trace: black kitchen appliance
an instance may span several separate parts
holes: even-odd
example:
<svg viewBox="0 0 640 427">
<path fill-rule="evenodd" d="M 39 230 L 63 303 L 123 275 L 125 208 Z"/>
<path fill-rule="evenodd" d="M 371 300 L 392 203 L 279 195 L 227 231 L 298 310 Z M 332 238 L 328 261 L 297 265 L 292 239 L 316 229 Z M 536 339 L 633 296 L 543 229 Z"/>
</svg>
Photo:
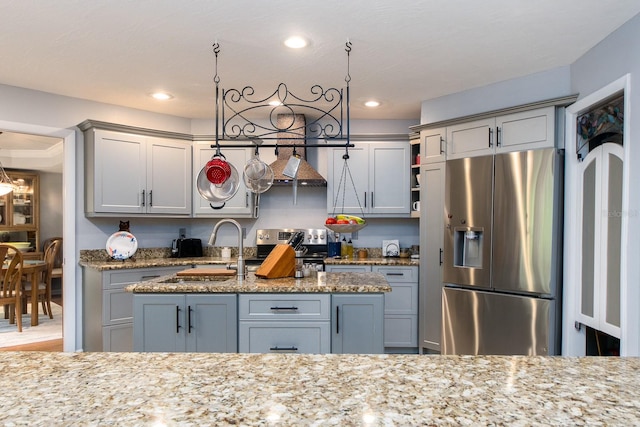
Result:
<svg viewBox="0 0 640 427">
<path fill-rule="evenodd" d="M 201 239 L 191 238 L 180 238 L 173 240 L 172 251 L 172 257 L 184 258 L 187 257 L 203 257 L 203 249 Z"/>
<path fill-rule="evenodd" d="M 302 247 L 306 248 L 306 254 L 302 255 L 303 263 L 314 264 L 322 266 L 321 269 L 324 269 L 324 260 L 327 256 L 327 233 L 326 229 L 298 229 L 261 229 L 256 231 L 256 240 L 257 254 L 256 258 L 245 259 L 246 264 L 258 264 L 262 263 L 277 244 L 287 244 L 293 236 L 295 238 L 297 232 L 304 232 L 304 239 L 300 242 L 294 242 L 298 248 Z"/>
</svg>

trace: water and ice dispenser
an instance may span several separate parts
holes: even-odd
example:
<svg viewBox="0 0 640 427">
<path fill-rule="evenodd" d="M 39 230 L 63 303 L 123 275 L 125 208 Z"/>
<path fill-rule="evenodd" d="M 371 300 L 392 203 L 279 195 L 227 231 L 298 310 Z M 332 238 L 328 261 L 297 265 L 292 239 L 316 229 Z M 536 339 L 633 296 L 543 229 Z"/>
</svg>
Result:
<svg viewBox="0 0 640 427">
<path fill-rule="evenodd" d="M 484 239 L 484 232 L 483 228 L 475 228 L 464 227 L 454 229 L 454 253 L 453 262 L 454 266 L 458 267 L 483 268 L 483 262 L 482 251 Z"/>
</svg>

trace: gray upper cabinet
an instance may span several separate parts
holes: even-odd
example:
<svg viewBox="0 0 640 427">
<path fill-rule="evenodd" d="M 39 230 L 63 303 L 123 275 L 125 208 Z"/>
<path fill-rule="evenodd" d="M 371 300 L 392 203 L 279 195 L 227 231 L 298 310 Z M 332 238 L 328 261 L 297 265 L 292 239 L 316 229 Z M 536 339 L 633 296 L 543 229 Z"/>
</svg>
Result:
<svg viewBox="0 0 640 427">
<path fill-rule="evenodd" d="M 327 187 L 327 205 L 329 213 L 344 213 L 382 217 L 409 216 L 411 199 L 408 189 L 410 188 L 410 146 L 408 141 L 376 142 L 357 142 L 354 148 L 350 148 L 348 163 L 350 174 L 345 173 L 343 156 L 346 151 L 342 148 L 333 148 L 329 150 Z"/>
<path fill-rule="evenodd" d="M 420 131 L 420 141 L 421 145 L 420 162 L 421 164 L 425 164 L 441 162 L 446 160 L 446 144 L 445 140 L 446 136 L 446 128 L 437 128 L 435 129 L 428 129 Z"/>
<path fill-rule="evenodd" d="M 231 147 L 226 146 L 221 149 L 221 154 L 225 156 L 225 159 L 235 167 L 238 171 L 240 181 L 238 190 L 234 197 L 227 201 L 224 205 L 220 204 L 211 203 L 200 195 L 197 188 L 197 179 L 201 170 L 216 152 L 215 148 L 210 148 L 213 142 L 210 141 L 206 142 L 196 142 L 193 146 L 193 217 L 252 217 L 254 214 L 254 195 L 245 186 L 242 174 L 246 163 L 250 159 L 252 154 L 251 149 Z"/>
<path fill-rule="evenodd" d="M 447 136 L 446 141 L 447 159 L 451 159 L 489 155 L 496 153 L 554 147 L 555 141 L 555 106 L 519 112 L 447 126 Z"/>
<path fill-rule="evenodd" d="M 92 216 L 111 216 L 115 214 L 121 214 L 169 216 L 191 216 L 191 170 L 192 166 L 191 143 L 187 141 L 99 129 L 90 128 L 85 131 L 86 214 Z"/>
</svg>

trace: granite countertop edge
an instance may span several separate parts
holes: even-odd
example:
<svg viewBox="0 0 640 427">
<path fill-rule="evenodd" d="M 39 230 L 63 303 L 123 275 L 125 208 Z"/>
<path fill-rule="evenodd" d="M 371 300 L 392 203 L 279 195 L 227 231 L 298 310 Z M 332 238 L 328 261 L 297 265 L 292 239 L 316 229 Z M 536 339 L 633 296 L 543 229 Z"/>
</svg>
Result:
<svg viewBox="0 0 640 427">
<path fill-rule="evenodd" d="M 240 354 L 208 353 L 53 353 L 25 352 L 0 352 L 0 365 L 9 366 L 0 377 L 0 388 L 13 391 L 3 396 L 3 405 L 9 411 L 0 411 L 0 424 L 21 425 L 77 424 L 83 425 L 380 425 L 640 425 L 640 360 L 636 358 L 602 357 L 573 358 L 569 357 L 382 355 Z"/>
<path fill-rule="evenodd" d="M 330 273 L 320 272 L 316 277 L 294 278 L 290 277 L 270 279 L 260 278 L 249 272 L 244 279 L 240 280 L 235 277 L 224 279 L 220 278 L 216 279 L 209 276 L 193 276 L 179 277 L 175 275 L 168 275 L 133 284 L 127 286 L 125 290 L 136 294 L 157 293 L 374 293 L 391 292 L 391 288 L 384 275 L 377 273 Z"/>
</svg>

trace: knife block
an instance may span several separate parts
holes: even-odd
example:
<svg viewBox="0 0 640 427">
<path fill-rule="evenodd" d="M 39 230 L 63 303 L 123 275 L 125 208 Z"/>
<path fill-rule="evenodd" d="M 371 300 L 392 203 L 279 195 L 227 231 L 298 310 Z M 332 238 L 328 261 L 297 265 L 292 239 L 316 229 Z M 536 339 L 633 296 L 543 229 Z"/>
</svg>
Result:
<svg viewBox="0 0 640 427">
<path fill-rule="evenodd" d="M 291 246 L 286 244 L 277 244 L 254 274 L 258 277 L 270 279 L 276 278 L 293 277 L 295 273 L 295 252 Z"/>
</svg>

